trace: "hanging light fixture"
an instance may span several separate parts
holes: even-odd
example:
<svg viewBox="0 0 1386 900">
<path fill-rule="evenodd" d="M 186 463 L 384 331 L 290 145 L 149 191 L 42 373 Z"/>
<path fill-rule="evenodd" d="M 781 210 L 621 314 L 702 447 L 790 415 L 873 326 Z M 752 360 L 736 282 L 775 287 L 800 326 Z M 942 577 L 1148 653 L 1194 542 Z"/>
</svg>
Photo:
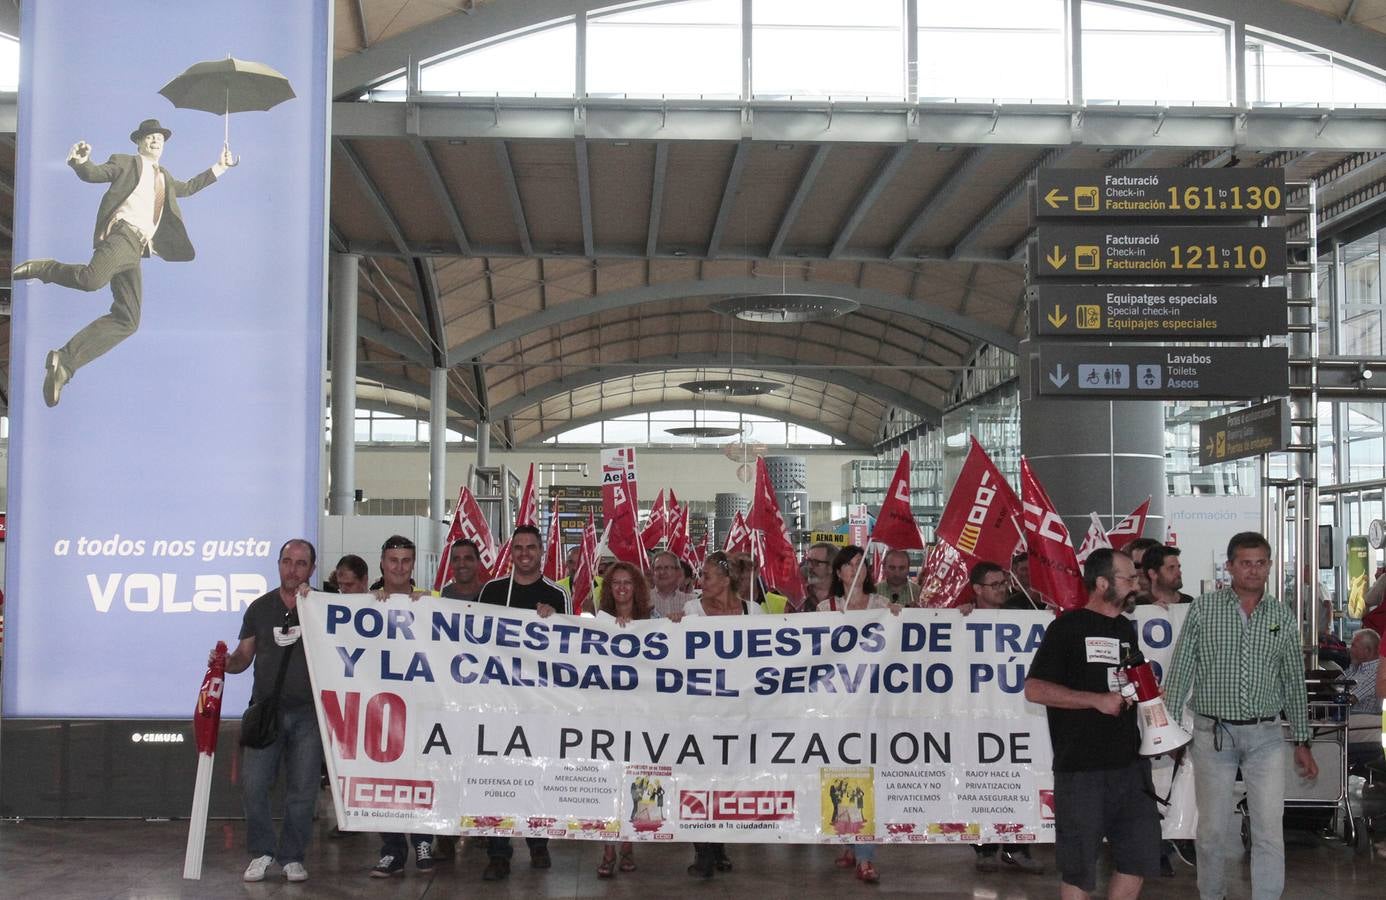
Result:
<svg viewBox="0 0 1386 900">
<path fill-rule="evenodd" d="M 787 286 L 787 267 L 782 262 L 781 289 L 778 293 L 752 294 L 729 297 L 709 304 L 711 309 L 721 314 L 747 321 L 765 324 L 793 324 L 831 320 L 860 309 L 860 304 L 850 299 L 828 295 L 789 292 Z"/>
</svg>

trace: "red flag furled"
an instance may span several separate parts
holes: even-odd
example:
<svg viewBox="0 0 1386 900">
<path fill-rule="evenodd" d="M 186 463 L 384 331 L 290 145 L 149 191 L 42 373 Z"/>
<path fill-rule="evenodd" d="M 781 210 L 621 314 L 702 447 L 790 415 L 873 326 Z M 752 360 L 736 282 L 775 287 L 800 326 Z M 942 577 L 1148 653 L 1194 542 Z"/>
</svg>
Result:
<svg viewBox="0 0 1386 900">
<path fill-rule="evenodd" d="M 768 589 L 776 591 L 793 600 L 804 597 L 805 591 L 797 558 L 769 478 L 768 468 L 763 457 L 758 457 L 755 488 L 750 513 L 746 520 L 747 527 L 761 536 L 763 551 L 758 558 L 758 567 Z"/>
<path fill-rule="evenodd" d="M 918 605 L 926 607 L 947 608 L 958 606 L 962 601 L 970 583 L 969 579 L 970 569 L 964 556 L 948 542 L 940 539 L 929 550 L 918 579 L 921 589 Z"/>
<path fill-rule="evenodd" d="M 992 562 L 1008 570 L 1020 536 L 1016 528 L 1022 514 L 1022 503 L 978 442 L 973 437 L 968 455 L 941 516 L 935 536 L 946 541 L 967 558 Z"/>
<path fill-rule="evenodd" d="M 1080 570 L 1068 531 L 1043 487 L 1032 472 L 1026 459 L 1021 458 L 1021 475 L 1023 506 L 1023 523 L 1029 555 L 1029 571 L 1031 584 L 1044 598 L 1065 610 L 1083 606 L 1087 601 Z"/>
<path fill-rule="evenodd" d="M 490 578 L 503 578 L 509 575 L 512 567 L 511 552 L 511 542 L 508 538 L 501 546 L 498 552 L 496 562 L 494 566 L 488 573 Z"/>
<path fill-rule="evenodd" d="M 539 523 L 539 510 L 534 481 L 534 464 L 531 463 L 521 497 L 515 521 L 515 527 L 528 525 L 537 527 Z"/>
<path fill-rule="evenodd" d="M 646 551 L 654 550 L 662 540 L 668 539 L 670 527 L 669 516 L 670 511 L 665 504 L 665 494 L 662 488 L 658 493 L 653 505 L 646 525 L 641 532 L 641 543 Z"/>
<path fill-rule="evenodd" d="M 1090 526 L 1081 545 L 1076 554 L 1076 561 L 1081 566 L 1093 551 L 1100 548 L 1111 548 L 1111 544 L 1099 518 L 1096 512 L 1092 512 Z"/>
<path fill-rule="evenodd" d="M 453 542 L 462 539 L 470 539 L 477 545 L 483 578 L 490 577 L 489 573 L 496 571 L 498 551 L 495 540 L 485 517 L 470 490 L 464 486 L 460 492 L 452 526 L 449 530 L 434 583 L 434 590 L 439 590 L 452 579 L 449 550 Z"/>
<path fill-rule="evenodd" d="M 639 536 L 633 498 L 628 489 L 628 483 L 623 469 L 612 493 L 613 503 L 607 515 L 609 526 L 608 551 L 619 560 L 631 563 L 642 569 L 645 553 Z"/>
<path fill-rule="evenodd" d="M 194 714 L 194 730 L 198 753 L 198 762 L 185 856 L 183 878 L 191 880 L 200 880 L 204 854 L 213 764 L 218 738 L 227 651 L 227 645 L 220 640 L 216 645 L 199 691 Z"/>
<path fill-rule="evenodd" d="M 732 525 L 728 532 L 723 549 L 726 553 L 750 552 L 751 548 L 750 537 L 750 530 L 742 513 L 739 509 L 735 514 Z"/>
<path fill-rule="evenodd" d="M 580 614 L 592 598 L 593 593 L 595 572 L 597 567 L 597 539 L 594 521 L 589 511 L 588 522 L 583 531 L 578 563 L 572 575 L 570 583 L 571 603 L 574 614 Z"/>
<path fill-rule="evenodd" d="M 1152 499 L 1148 497 L 1141 505 L 1106 534 L 1109 543 L 1114 549 L 1122 550 L 1131 542 L 1141 537 Z"/>
<path fill-rule="evenodd" d="M 872 551 L 872 576 L 873 582 L 879 586 L 884 583 L 884 576 L 885 556 L 888 551 L 892 549 L 880 544 L 870 544 Z"/>
<path fill-rule="evenodd" d="M 667 547 L 668 551 L 673 553 L 681 560 L 692 562 L 692 546 L 689 534 L 689 510 L 683 509 L 675 513 Z"/>
<path fill-rule="evenodd" d="M 902 453 L 894 475 L 871 532 L 870 541 L 880 543 L 891 549 L 924 549 L 926 545 L 911 508 L 910 471 L 910 458 L 907 450 Z"/>
<path fill-rule="evenodd" d="M 561 537 L 558 505 L 556 501 L 552 503 L 550 522 L 546 540 L 543 573 L 545 577 L 555 582 L 567 577 L 566 562 Z"/>
</svg>

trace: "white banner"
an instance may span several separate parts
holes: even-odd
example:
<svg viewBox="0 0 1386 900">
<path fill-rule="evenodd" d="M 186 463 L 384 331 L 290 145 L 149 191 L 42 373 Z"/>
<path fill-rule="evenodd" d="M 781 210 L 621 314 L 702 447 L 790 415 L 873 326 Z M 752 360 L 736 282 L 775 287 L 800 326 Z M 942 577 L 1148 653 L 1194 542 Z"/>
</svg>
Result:
<svg viewBox="0 0 1386 900">
<path fill-rule="evenodd" d="M 340 829 L 657 841 L 911 842 L 1053 841 L 1051 750 L 1044 711 L 1023 699 L 1024 674 L 1052 616 L 1046 612 L 885 611 L 637 622 L 622 628 L 610 620 L 553 616 L 432 598 L 388 600 L 314 593 L 299 606 Z M 1158 666 L 1168 661 L 1176 628 L 1159 607 L 1143 607 L 1137 618 L 1143 653 Z"/>
</svg>

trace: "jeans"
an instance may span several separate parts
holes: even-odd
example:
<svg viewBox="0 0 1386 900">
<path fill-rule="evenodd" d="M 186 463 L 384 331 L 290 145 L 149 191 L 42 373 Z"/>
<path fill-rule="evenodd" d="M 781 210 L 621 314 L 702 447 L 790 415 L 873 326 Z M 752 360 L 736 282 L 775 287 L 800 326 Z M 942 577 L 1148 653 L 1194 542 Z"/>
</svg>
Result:
<svg viewBox="0 0 1386 900">
<path fill-rule="evenodd" d="M 1198 886 L 1203 900 L 1220 900 L 1226 896 L 1226 867 L 1240 856 L 1240 831 L 1235 824 L 1233 790 L 1236 773 L 1239 767 L 1246 787 L 1251 839 L 1252 900 L 1272 900 L 1281 896 L 1284 886 L 1283 818 L 1287 745 L 1278 720 L 1248 725 L 1214 724 L 1214 720 L 1198 714 L 1195 718 L 1192 758 L 1199 819 L 1197 828 Z"/>
<path fill-rule="evenodd" d="M 498 858 L 508 860 L 512 858 L 514 850 L 510 838 L 493 836 L 487 838 L 487 853 L 489 860 Z M 536 848 L 547 848 L 548 838 L 526 838 L 526 843 L 532 854 Z"/>
<path fill-rule="evenodd" d="M 382 833 L 381 857 L 388 855 L 407 862 L 411 848 L 422 842 L 431 844 L 433 840 L 432 834 L 408 834 L 406 843 L 406 835 L 402 833 Z"/>
<path fill-rule="evenodd" d="M 280 865 L 292 862 L 301 863 L 310 837 L 323 760 L 322 746 L 314 708 L 310 705 L 295 709 L 279 709 L 279 736 L 273 745 L 259 749 L 243 747 L 242 776 L 243 805 L 247 831 L 247 848 L 252 859 L 271 854 Z M 270 802 L 270 796 L 282 761 L 285 769 L 286 788 L 283 824 L 277 846 Z"/>
</svg>

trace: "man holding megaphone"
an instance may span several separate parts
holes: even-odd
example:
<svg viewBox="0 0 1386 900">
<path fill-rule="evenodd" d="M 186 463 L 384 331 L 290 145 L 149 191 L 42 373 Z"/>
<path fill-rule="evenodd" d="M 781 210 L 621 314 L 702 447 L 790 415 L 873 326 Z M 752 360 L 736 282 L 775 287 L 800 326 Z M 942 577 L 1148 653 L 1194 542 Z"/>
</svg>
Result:
<svg viewBox="0 0 1386 900">
<path fill-rule="evenodd" d="M 1151 785 L 1150 762 L 1141 755 L 1134 691 L 1123 692 L 1125 668 L 1143 663 L 1133 622 L 1121 614 L 1139 589 L 1135 567 L 1129 555 L 1103 547 L 1090 554 L 1083 567 L 1088 604 L 1062 614 L 1049 626 L 1024 682 L 1026 700 L 1046 706 L 1053 753 L 1056 862 L 1062 878 L 1061 895 L 1066 900 L 1085 898 L 1096 888 L 1097 863 L 1104 837 L 1111 846 L 1113 870 L 1108 887 L 1108 898 L 1127 900 L 1139 896 L 1144 878 L 1159 874 L 1160 822 Z"/>
<path fill-rule="evenodd" d="M 1234 824 L 1234 780 L 1239 767 L 1245 784 L 1250 822 L 1252 896 L 1258 900 L 1281 897 L 1284 886 L 1283 815 L 1287 749 L 1280 720 L 1282 712 L 1289 723 L 1296 768 L 1305 779 L 1316 779 L 1318 770 L 1311 752 L 1306 689 L 1299 626 L 1293 610 L 1266 591 L 1270 567 L 1270 545 L 1260 533 L 1242 532 L 1229 541 L 1226 567 L 1231 577 L 1231 588 L 1205 594 L 1195 601 L 1179 635 L 1166 682 L 1166 698 L 1173 721 L 1178 721 L 1186 700 L 1195 715 L 1192 756 L 1198 812 L 1197 845 L 1199 891 L 1206 900 L 1225 897 L 1226 865 L 1238 857 L 1238 830 Z"/>
</svg>

